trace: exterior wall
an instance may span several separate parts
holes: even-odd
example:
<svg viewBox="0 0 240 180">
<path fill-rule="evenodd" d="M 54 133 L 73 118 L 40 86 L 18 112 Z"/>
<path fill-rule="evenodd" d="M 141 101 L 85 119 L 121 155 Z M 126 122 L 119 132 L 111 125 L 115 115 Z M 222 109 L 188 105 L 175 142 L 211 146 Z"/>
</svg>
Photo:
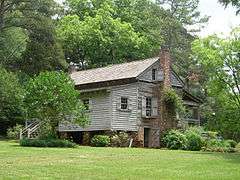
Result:
<svg viewBox="0 0 240 180">
<path fill-rule="evenodd" d="M 149 140 L 148 147 L 159 147 L 160 145 L 160 129 L 158 121 L 158 117 L 160 116 L 159 105 L 157 100 L 157 114 L 154 114 L 154 116 L 150 118 L 151 117 L 144 117 L 142 112 L 139 114 L 141 119 L 141 122 L 140 129 L 143 129 L 143 130 L 138 133 L 144 133 L 144 129 L 144 128 L 148 128 L 150 129 L 149 134 Z M 152 97 L 152 99 L 154 99 L 158 100 L 158 97 L 156 92 L 155 94 L 155 89 L 157 89 L 158 85 L 158 84 L 149 83 L 143 82 L 139 82 L 138 87 L 139 97 L 143 98 L 146 97 Z M 141 111 L 143 111 L 145 110 L 143 107 Z M 144 138 L 144 134 L 140 136 Z M 152 108 L 154 108 L 153 106 Z"/>
<path fill-rule="evenodd" d="M 143 98 L 146 97 L 151 97 L 157 99 L 157 112 L 156 116 L 150 117 L 145 117 L 143 112 L 141 118 L 141 123 L 140 127 L 150 129 L 148 147 L 160 147 L 160 137 L 167 129 L 177 128 L 177 122 L 176 115 L 172 108 L 167 106 L 162 100 L 162 92 L 166 89 L 173 87 L 171 86 L 178 87 L 183 87 L 182 82 L 178 78 L 171 68 L 171 58 L 168 49 L 163 49 L 160 54 L 160 61 L 156 62 L 151 68 L 149 68 L 140 76 L 137 78 L 143 83 L 139 83 L 139 97 Z M 152 69 L 156 69 L 156 79 L 154 82 L 152 79 Z M 144 108 L 141 110 L 144 111 Z"/>
<path fill-rule="evenodd" d="M 162 81 L 163 79 L 163 72 L 160 68 L 160 63 L 158 60 L 157 62 L 153 64 L 150 68 L 146 69 L 146 71 L 141 74 L 138 78 L 140 80 L 142 80 L 152 82 L 152 69 L 156 69 L 156 80 L 154 81 Z"/>
<path fill-rule="evenodd" d="M 138 121 L 137 114 L 137 83 L 133 83 L 131 84 L 109 87 L 108 90 L 101 90 L 101 93 L 98 94 L 97 89 L 92 92 L 88 92 L 89 102 L 89 113 L 90 125 L 82 129 L 79 125 L 69 124 L 66 125 L 62 124 L 58 127 L 60 132 L 67 131 L 88 131 L 111 130 L 115 130 L 134 131 L 138 131 L 138 127 L 137 125 Z M 121 110 L 120 105 L 121 97 L 127 97 L 129 102 L 129 110 Z M 83 98 L 84 97 L 85 93 L 82 93 Z"/>
<path fill-rule="evenodd" d="M 157 62 L 153 64 L 154 65 L 149 68 L 138 77 L 139 80 L 150 82 L 154 82 L 152 79 L 152 69 L 156 69 L 156 78 L 155 82 L 157 81 L 163 81 L 163 75 L 164 77 L 163 72 L 161 68 L 160 63 L 158 60 Z M 176 74 L 171 70 L 170 81 L 171 79 L 171 85 L 174 86 L 179 87 L 183 87 L 183 85 L 179 79 L 178 79 Z"/>
<path fill-rule="evenodd" d="M 95 92 L 92 92 L 92 98 L 90 93 L 89 98 L 89 113 L 90 125 L 85 128 L 79 127 L 81 126 L 71 124 L 65 125 L 60 125 L 59 130 L 60 131 L 87 131 L 106 130 L 110 130 L 111 128 L 111 93 L 106 91 L 99 93 L 99 95 L 97 91 L 93 91 Z M 84 96 L 84 93 L 81 94 Z"/>
<path fill-rule="evenodd" d="M 170 77 L 172 86 L 181 87 L 183 87 L 182 83 L 181 83 L 177 77 L 174 72 L 171 72 L 171 76 Z"/>
<path fill-rule="evenodd" d="M 112 112 L 112 116 L 111 129 L 114 130 L 134 131 L 138 131 L 137 121 L 138 123 L 137 112 L 137 104 L 138 100 L 137 89 L 137 83 L 133 83 L 131 84 L 116 86 L 111 88 L 111 100 L 112 108 L 111 106 Z M 128 98 L 129 109 L 127 110 L 122 110 L 120 109 L 120 105 L 121 97 L 125 97 Z"/>
</svg>

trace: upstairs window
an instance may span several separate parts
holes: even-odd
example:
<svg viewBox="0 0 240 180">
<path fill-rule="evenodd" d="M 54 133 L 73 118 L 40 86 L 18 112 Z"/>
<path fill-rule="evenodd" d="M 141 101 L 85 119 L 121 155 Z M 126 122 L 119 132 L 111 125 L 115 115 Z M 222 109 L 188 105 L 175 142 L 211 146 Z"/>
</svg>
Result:
<svg viewBox="0 0 240 180">
<path fill-rule="evenodd" d="M 150 97 L 146 97 L 146 115 L 147 117 L 151 117 L 152 115 L 152 98 Z"/>
<path fill-rule="evenodd" d="M 158 116 L 159 114 L 158 103 L 158 99 L 157 97 L 153 97 L 147 96 L 148 97 L 143 96 L 142 99 L 142 117 L 147 118 L 154 118 Z"/>
<path fill-rule="evenodd" d="M 156 80 L 156 69 L 152 69 L 152 80 Z"/>
<path fill-rule="evenodd" d="M 83 102 L 84 107 L 85 105 L 86 110 L 89 110 L 89 99 L 84 99 Z"/>
<path fill-rule="evenodd" d="M 127 110 L 128 108 L 128 98 L 124 97 L 121 97 L 121 106 L 120 106 L 122 110 Z"/>
</svg>

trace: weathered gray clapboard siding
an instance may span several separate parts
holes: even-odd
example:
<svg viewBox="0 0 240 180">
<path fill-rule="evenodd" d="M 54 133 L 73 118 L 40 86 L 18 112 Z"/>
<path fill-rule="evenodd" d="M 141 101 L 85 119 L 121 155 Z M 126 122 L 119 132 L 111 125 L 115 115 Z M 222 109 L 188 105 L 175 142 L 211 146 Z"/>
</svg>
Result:
<svg viewBox="0 0 240 180">
<path fill-rule="evenodd" d="M 156 62 L 144 72 L 137 78 L 140 80 L 142 80 L 152 82 L 152 69 L 156 69 L 156 81 L 162 81 L 163 79 L 163 73 L 161 69 L 160 68 L 160 62 L 158 61 Z"/>
<path fill-rule="evenodd" d="M 153 83 L 141 82 L 139 82 L 138 85 L 138 96 L 140 97 L 141 101 L 141 111 L 139 111 L 138 118 L 140 118 L 142 122 L 144 121 L 146 114 L 145 115 L 146 109 L 146 101 L 143 99 L 147 97 L 152 97 L 152 103 L 156 101 L 157 99 L 156 94 L 154 94 L 153 90 L 157 85 Z M 157 108 L 157 104 L 154 104 L 154 105 L 153 109 Z"/>
<path fill-rule="evenodd" d="M 141 74 L 138 78 L 140 80 L 151 82 L 152 82 L 152 69 L 156 69 L 156 80 L 154 81 L 162 81 L 163 79 L 163 72 L 161 68 L 160 67 L 160 63 L 158 60 L 157 62 L 153 64 L 150 68 L 146 69 L 146 71 Z M 182 83 L 178 78 L 174 72 L 172 70 L 171 75 L 170 79 L 171 77 L 172 86 L 183 87 Z"/>
<path fill-rule="evenodd" d="M 172 72 L 171 75 L 171 80 L 172 86 L 180 87 L 184 87 L 183 86 L 182 82 L 178 79 L 174 72 Z"/>
<path fill-rule="evenodd" d="M 90 113 L 89 115 L 91 123 L 89 127 L 83 128 L 76 125 L 71 125 L 65 126 L 61 125 L 59 129 L 61 131 L 84 131 L 107 130 L 115 130 L 136 131 L 141 123 L 142 115 L 142 110 L 138 108 L 138 104 L 139 98 L 148 97 L 154 97 L 153 92 L 153 87 L 158 85 L 152 83 L 152 69 L 156 69 L 156 81 L 163 81 L 163 75 L 160 65 L 159 61 L 157 61 L 136 79 L 141 80 L 144 82 L 131 83 L 131 84 L 108 87 L 108 91 L 104 94 L 100 96 L 96 97 L 90 98 Z M 127 97 L 130 105 L 129 110 L 126 111 L 120 110 L 120 101 L 121 97 Z M 172 71 L 171 78 L 173 86 L 182 86 L 181 82 L 178 79 Z"/>
<path fill-rule="evenodd" d="M 110 130 L 111 128 L 111 94 L 110 92 L 106 92 L 106 94 L 101 94 L 101 96 L 95 96 L 92 98 L 90 98 L 90 110 L 89 114 L 90 122 L 90 126 L 88 126 L 84 128 L 82 128 L 77 125 L 69 124 L 68 126 L 60 125 L 59 130 L 60 131 L 85 131 L 104 130 Z"/>
<path fill-rule="evenodd" d="M 139 94 L 142 95 L 148 96 L 152 96 L 153 92 L 153 88 L 157 85 L 156 84 L 143 82 L 139 82 L 138 85 Z"/>
<path fill-rule="evenodd" d="M 138 103 L 137 95 L 138 91 L 137 90 L 137 83 L 133 83 L 131 84 L 118 86 L 112 87 L 111 91 L 112 101 L 112 126 L 111 124 L 112 130 L 115 130 L 135 131 L 138 129 L 137 122 L 137 101 Z M 123 97 L 127 97 L 129 101 L 129 110 L 126 111 L 120 110 L 120 98 Z"/>
</svg>

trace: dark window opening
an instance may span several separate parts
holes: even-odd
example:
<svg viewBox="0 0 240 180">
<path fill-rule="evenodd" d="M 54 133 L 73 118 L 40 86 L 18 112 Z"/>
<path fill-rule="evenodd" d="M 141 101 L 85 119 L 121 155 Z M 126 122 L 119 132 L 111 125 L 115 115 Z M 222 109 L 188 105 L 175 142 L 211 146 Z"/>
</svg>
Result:
<svg viewBox="0 0 240 180">
<path fill-rule="evenodd" d="M 152 114 L 152 98 L 151 97 L 147 97 L 146 100 L 146 116 L 150 117 Z"/>
<path fill-rule="evenodd" d="M 191 107 L 187 107 L 186 109 L 186 113 L 185 118 L 192 119 L 198 119 L 198 109 L 196 108 Z"/>
<path fill-rule="evenodd" d="M 89 99 L 84 99 L 83 102 L 84 107 L 85 105 L 86 110 L 89 110 Z"/>
<path fill-rule="evenodd" d="M 150 129 L 148 128 L 144 128 L 144 147 L 149 147 L 149 141 Z"/>
<path fill-rule="evenodd" d="M 156 69 L 152 69 L 152 80 L 156 80 Z"/>
<path fill-rule="evenodd" d="M 128 98 L 122 97 L 121 98 L 121 109 L 125 110 L 128 109 Z"/>
</svg>

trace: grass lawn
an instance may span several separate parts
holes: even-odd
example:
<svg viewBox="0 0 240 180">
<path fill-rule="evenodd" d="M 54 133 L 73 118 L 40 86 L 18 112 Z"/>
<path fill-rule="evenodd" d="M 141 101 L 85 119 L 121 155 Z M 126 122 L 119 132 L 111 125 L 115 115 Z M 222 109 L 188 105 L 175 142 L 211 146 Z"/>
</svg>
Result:
<svg viewBox="0 0 240 180">
<path fill-rule="evenodd" d="M 60 148 L 38 148 L 20 147 L 17 143 L 5 141 L 0 141 L 0 179 L 75 179 L 185 179 L 183 180 L 190 179 L 240 179 L 240 154 L 205 153 L 201 152 L 175 151 L 152 149 L 130 148 L 103 148 L 79 147 L 74 149 Z"/>
</svg>

